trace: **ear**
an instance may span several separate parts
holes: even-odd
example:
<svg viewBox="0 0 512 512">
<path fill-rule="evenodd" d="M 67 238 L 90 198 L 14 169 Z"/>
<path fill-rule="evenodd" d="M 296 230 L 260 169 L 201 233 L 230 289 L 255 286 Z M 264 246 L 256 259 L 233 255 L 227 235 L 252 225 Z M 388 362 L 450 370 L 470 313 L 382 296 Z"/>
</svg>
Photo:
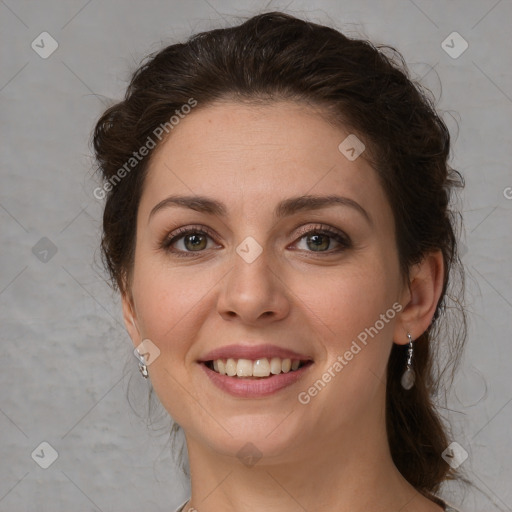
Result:
<svg viewBox="0 0 512 512">
<path fill-rule="evenodd" d="M 395 324 L 394 337 L 394 342 L 400 345 L 408 343 L 407 332 L 411 334 L 412 339 L 415 340 L 425 332 L 431 323 L 443 288 L 444 268 L 443 253 L 439 250 L 425 255 L 421 262 L 411 267 L 409 274 L 409 282 L 407 288 L 403 290 L 400 303 L 404 306 Z"/>
<path fill-rule="evenodd" d="M 122 307 L 124 323 L 129 335 L 132 340 L 135 348 L 141 343 L 142 339 L 138 326 L 133 300 L 130 294 L 127 292 L 122 294 Z"/>
</svg>

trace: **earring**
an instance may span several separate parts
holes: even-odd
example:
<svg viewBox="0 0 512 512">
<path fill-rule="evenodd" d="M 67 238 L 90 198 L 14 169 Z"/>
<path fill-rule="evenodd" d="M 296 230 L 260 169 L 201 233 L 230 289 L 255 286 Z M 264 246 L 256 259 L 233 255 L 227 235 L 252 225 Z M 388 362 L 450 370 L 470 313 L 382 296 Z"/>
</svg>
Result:
<svg viewBox="0 0 512 512">
<path fill-rule="evenodd" d="M 413 346 L 413 341 L 409 332 L 407 335 L 409 340 L 408 355 L 406 369 L 403 374 L 401 380 L 401 384 L 404 389 L 409 390 L 414 386 L 416 376 L 414 371 L 412 368 Z"/>
<path fill-rule="evenodd" d="M 144 356 L 139 353 L 137 349 L 134 349 L 134 354 L 138 361 L 139 369 L 140 372 L 143 377 L 147 379 L 149 374 L 147 369 L 147 365 L 145 364 L 145 360 Z"/>
<path fill-rule="evenodd" d="M 145 357 L 138 352 L 137 348 L 134 349 L 134 354 L 137 359 L 139 363 L 139 370 L 142 376 L 146 379 L 147 379 L 149 374 L 147 368 Z M 133 317 L 131 317 L 131 322 L 136 330 L 136 326 Z"/>
</svg>

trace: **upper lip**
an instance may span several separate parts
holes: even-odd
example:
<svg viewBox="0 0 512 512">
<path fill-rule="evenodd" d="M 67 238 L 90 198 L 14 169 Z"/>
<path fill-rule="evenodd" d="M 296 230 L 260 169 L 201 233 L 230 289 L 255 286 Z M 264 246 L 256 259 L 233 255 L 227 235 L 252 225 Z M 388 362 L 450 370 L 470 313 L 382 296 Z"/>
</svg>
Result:
<svg viewBox="0 0 512 512">
<path fill-rule="evenodd" d="M 209 352 L 198 360 L 201 362 L 230 358 L 237 359 L 246 359 L 253 360 L 276 357 L 283 359 L 301 360 L 302 361 L 313 360 L 310 356 L 298 353 L 294 351 L 270 344 L 250 345 L 233 344 L 217 348 Z"/>
</svg>

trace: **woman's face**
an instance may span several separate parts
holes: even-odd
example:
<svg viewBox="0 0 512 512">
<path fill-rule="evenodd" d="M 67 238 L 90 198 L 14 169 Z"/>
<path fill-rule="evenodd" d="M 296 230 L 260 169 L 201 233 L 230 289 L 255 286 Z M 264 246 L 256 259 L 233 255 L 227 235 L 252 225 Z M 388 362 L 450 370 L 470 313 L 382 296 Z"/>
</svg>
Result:
<svg viewBox="0 0 512 512">
<path fill-rule="evenodd" d="M 159 354 L 148 367 L 154 389 L 170 415 L 184 428 L 188 442 L 218 454 L 235 455 L 251 449 L 276 461 L 299 453 L 314 453 L 320 443 L 352 434 L 383 436 L 386 366 L 393 341 L 406 343 L 406 331 L 398 313 L 407 294 L 400 277 L 392 212 L 376 174 L 362 156 L 356 159 L 348 141 L 338 148 L 350 133 L 333 127 L 309 107 L 286 102 L 260 106 L 226 102 L 193 111 L 174 128 L 170 136 L 153 155 L 138 212 L 136 246 L 130 293 L 124 300 L 125 317 L 135 346 L 147 338 L 146 348 L 157 346 Z M 294 361 L 300 361 L 299 369 L 286 371 Z"/>
</svg>

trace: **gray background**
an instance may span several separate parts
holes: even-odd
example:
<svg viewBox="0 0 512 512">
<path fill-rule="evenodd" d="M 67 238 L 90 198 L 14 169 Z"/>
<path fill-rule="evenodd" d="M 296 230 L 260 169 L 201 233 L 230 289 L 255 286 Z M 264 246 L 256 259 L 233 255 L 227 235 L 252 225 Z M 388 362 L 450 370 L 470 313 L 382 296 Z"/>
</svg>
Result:
<svg viewBox="0 0 512 512">
<path fill-rule="evenodd" d="M 481 491 L 450 484 L 443 495 L 466 511 L 512 510 L 510 343 L 512 308 L 512 237 L 512 186 L 511 159 L 512 69 L 510 27 L 512 8 L 511 0 L 460 1 L 388 0 L 383 2 L 355 0 L 306 2 L 190 1 L 46 1 L 0 0 L 1 67 L 0 74 L 1 126 L 0 249 L 1 431 L 0 511 L 169 511 L 188 496 L 188 484 L 171 458 L 165 419 L 147 428 L 145 418 L 147 384 L 139 377 L 130 341 L 121 322 L 119 301 L 106 284 L 98 253 L 101 204 L 91 193 L 96 185 L 88 142 L 94 122 L 110 100 L 121 98 L 131 73 L 146 54 L 195 32 L 237 22 L 234 16 L 247 16 L 267 10 L 282 10 L 336 27 L 351 35 L 393 45 L 403 53 L 414 76 L 433 91 L 453 136 L 453 165 L 465 175 L 467 186 L 462 198 L 466 226 L 464 258 L 468 272 L 468 308 L 471 319 L 468 345 L 461 370 L 451 390 L 449 410 L 444 413 L 454 426 L 452 438 L 470 454 L 461 467 Z M 459 58 L 449 56 L 440 44 L 455 30 L 470 44 Z M 44 60 L 30 45 L 46 30 L 60 45 L 53 54 Z M 50 449 L 38 446 L 45 440 L 58 452 L 58 458 L 45 470 L 35 462 L 49 461 Z M 130 407 L 125 396 L 132 376 L 131 392 L 140 405 L 141 420 Z"/>
</svg>

